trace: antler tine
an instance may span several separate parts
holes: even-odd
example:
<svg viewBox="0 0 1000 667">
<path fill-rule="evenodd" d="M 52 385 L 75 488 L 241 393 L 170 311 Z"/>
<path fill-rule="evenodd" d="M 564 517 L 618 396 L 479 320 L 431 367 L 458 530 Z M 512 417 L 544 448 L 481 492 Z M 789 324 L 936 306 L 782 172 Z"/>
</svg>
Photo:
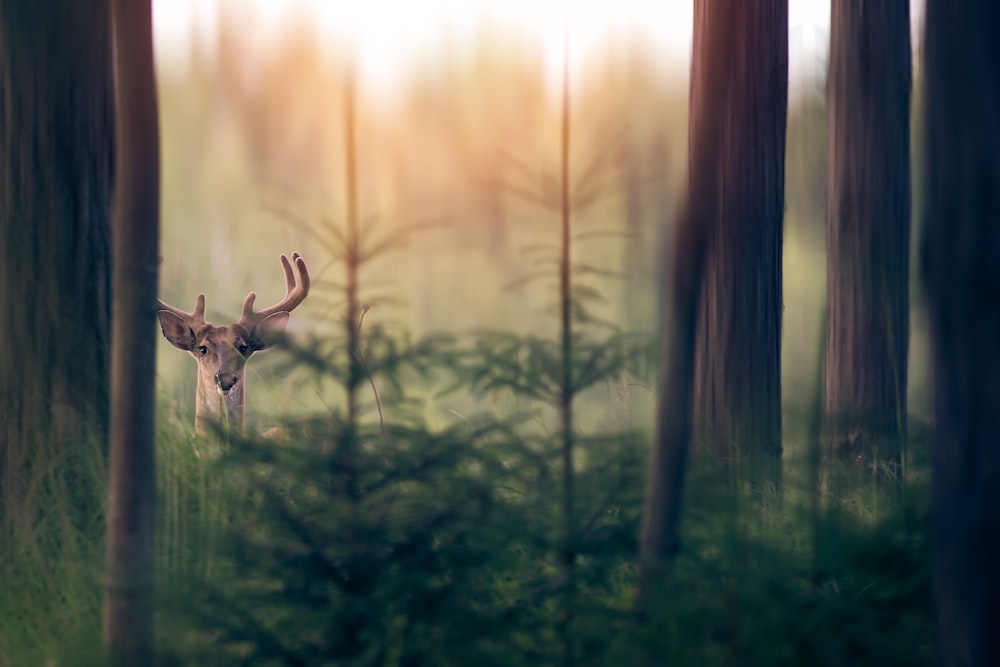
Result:
<svg viewBox="0 0 1000 667">
<path fill-rule="evenodd" d="M 270 307 L 257 312 L 253 310 L 256 297 L 254 292 L 249 293 L 243 305 L 241 323 L 247 323 L 260 320 L 279 312 L 289 312 L 299 305 L 308 294 L 310 286 L 310 279 L 304 259 L 297 252 L 292 255 L 291 263 L 285 254 L 279 255 L 286 283 L 286 295 L 281 301 Z M 297 281 L 292 268 L 293 262 L 299 274 Z"/>
<path fill-rule="evenodd" d="M 205 324 L 205 298 L 204 294 L 199 294 L 196 300 L 195 308 L 193 312 L 188 313 L 168 304 L 161 300 L 157 299 L 158 310 L 170 312 L 183 320 L 200 324 Z"/>
</svg>

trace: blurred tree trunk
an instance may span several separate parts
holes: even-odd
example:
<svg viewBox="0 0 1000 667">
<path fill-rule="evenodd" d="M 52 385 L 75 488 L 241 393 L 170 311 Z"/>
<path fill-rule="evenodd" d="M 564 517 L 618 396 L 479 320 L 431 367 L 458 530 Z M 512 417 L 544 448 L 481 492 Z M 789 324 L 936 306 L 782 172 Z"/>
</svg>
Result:
<svg viewBox="0 0 1000 667">
<path fill-rule="evenodd" d="M 896 468 L 906 430 L 907 357 L 909 325 L 908 291 L 910 228 L 910 123 L 911 65 L 909 0 L 873 2 L 845 0 L 832 3 L 828 107 L 827 299 L 828 305 L 824 403 L 826 440 L 838 460 L 859 465 L 883 461 Z"/>
<path fill-rule="evenodd" d="M 690 98 L 689 167 L 687 190 L 672 242 L 666 244 L 669 281 L 663 287 L 663 299 L 660 364 L 656 402 L 656 425 L 644 502 L 640 539 L 638 605 L 641 609 L 678 552 L 680 512 L 691 429 L 691 415 L 697 311 L 709 228 L 718 215 L 716 193 L 719 187 L 723 128 L 727 116 L 729 84 L 736 54 L 728 48 L 737 29 L 735 19 L 740 13 L 727 1 L 696 0 L 694 7 L 694 32 Z"/>
<path fill-rule="evenodd" d="M 106 0 L 0 0 L 0 140 L 4 141 L 0 166 L 0 431 L 0 517 L 26 525 L 31 521 L 32 490 L 68 450 L 102 446 L 107 429 L 108 375 L 110 345 L 109 228 L 113 170 L 114 127 L 110 13 Z M 75 489 L 80 479 L 71 477 Z"/>
<path fill-rule="evenodd" d="M 721 143 L 723 152 L 719 188 L 711 195 L 719 199 L 719 213 L 712 223 L 707 249 L 695 362 L 693 429 L 698 449 L 705 457 L 744 473 L 755 488 L 765 485 L 780 487 L 782 442 L 781 429 L 780 354 L 782 306 L 782 258 L 785 138 L 787 106 L 787 0 L 736 3 L 736 28 L 730 48 L 734 51 L 734 67 L 729 82 L 729 101 Z M 703 0 L 711 7 L 714 0 Z"/>
<path fill-rule="evenodd" d="M 158 114 L 153 55 L 151 0 L 113 0 L 115 51 L 118 179 L 116 186 L 114 226 L 114 297 L 111 432 L 104 615 L 104 646 L 110 665 L 150 665 L 153 658 L 153 562 L 155 499 L 154 451 L 156 311 L 159 228 L 160 171 Z"/>
<path fill-rule="evenodd" d="M 1000 190 L 1000 77 L 1000 42 L 994 32 L 1000 23 L 1000 5 L 992 0 L 970 0 L 962 3 L 928 0 L 926 11 L 925 61 L 926 71 L 926 149 L 925 216 L 921 250 L 923 279 L 928 299 L 932 349 L 934 432 L 932 446 L 933 574 L 939 640 L 943 665 L 1000 665 L 1000 494 Z"/>
</svg>

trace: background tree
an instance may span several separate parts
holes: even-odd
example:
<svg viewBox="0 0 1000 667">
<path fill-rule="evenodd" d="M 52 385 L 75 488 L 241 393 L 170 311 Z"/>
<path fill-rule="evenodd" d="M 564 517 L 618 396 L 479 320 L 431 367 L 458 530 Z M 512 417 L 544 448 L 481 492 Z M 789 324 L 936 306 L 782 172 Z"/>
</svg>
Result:
<svg viewBox="0 0 1000 667">
<path fill-rule="evenodd" d="M 781 428 L 780 352 L 782 305 L 782 253 L 784 194 L 784 167 L 787 102 L 787 0 L 737 4 L 733 37 L 734 65 L 729 81 L 729 100 L 721 142 L 722 158 L 718 197 L 719 213 L 710 226 L 696 348 L 693 425 L 696 442 L 706 455 L 728 464 L 739 461 L 755 484 L 780 482 Z M 712 13 L 714 0 L 705 0 L 703 12 Z"/>
<path fill-rule="evenodd" d="M 62 471 L 73 466 L 65 454 L 77 448 L 101 446 L 107 427 L 109 345 L 110 341 L 109 230 L 113 164 L 113 117 L 110 10 L 103 0 L 1 0 L 0 5 L 0 139 L 4 144 L 0 163 L 0 341 L 0 507 L 5 520 L 31 520 L 23 510 L 37 504 L 31 496 L 49 463 L 58 458 Z"/>
<path fill-rule="evenodd" d="M 716 193 L 719 181 L 723 127 L 726 117 L 730 79 L 735 55 L 726 46 L 732 43 L 737 11 L 727 3 L 696 2 L 694 8 L 694 30 L 690 98 L 690 148 L 687 192 L 670 247 L 668 283 L 664 287 L 664 298 L 660 364 L 656 402 L 656 429 L 651 455 L 640 533 L 640 583 L 638 593 L 640 606 L 646 603 L 662 569 L 670 565 L 678 552 L 680 511 L 691 428 L 691 412 L 698 299 L 701 289 L 708 229 L 717 216 Z"/>
<path fill-rule="evenodd" d="M 115 49 L 118 175 L 115 192 L 114 239 L 114 297 L 111 432 L 104 615 L 104 644 L 111 665 L 152 664 L 154 514 L 155 510 L 154 437 L 156 310 L 159 227 L 159 127 L 153 55 L 151 1 L 113 0 Z"/>
<path fill-rule="evenodd" d="M 908 297 L 910 222 L 910 124 L 911 56 L 908 0 L 893 0 L 875 3 L 853 0 L 831 3 L 830 67 L 828 80 L 827 289 L 828 308 L 825 365 L 825 431 L 830 446 L 842 461 L 898 460 L 906 428 L 907 359 L 909 314 Z"/>
<path fill-rule="evenodd" d="M 1000 79 L 996 71 L 1000 47 L 994 31 L 1000 20 L 1000 6 L 989 0 L 970 1 L 957 5 L 948 1 L 929 0 L 926 7 L 925 63 L 926 67 L 926 202 L 922 246 L 924 282 L 928 297 L 932 346 L 934 435 L 932 444 L 933 570 L 938 632 L 943 665 L 1000 665 L 1000 572 L 995 565 L 1000 561 L 1000 450 L 997 441 L 1000 394 L 1000 128 Z"/>
</svg>

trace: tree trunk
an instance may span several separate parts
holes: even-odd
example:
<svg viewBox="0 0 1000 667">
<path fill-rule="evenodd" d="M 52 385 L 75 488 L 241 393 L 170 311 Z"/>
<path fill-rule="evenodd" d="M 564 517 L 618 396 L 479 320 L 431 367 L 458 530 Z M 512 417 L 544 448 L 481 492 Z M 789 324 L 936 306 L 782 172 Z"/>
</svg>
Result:
<svg viewBox="0 0 1000 667">
<path fill-rule="evenodd" d="M 728 3 L 696 2 L 694 14 L 694 39 L 690 99 L 690 148 L 687 192 L 667 258 L 670 281 L 664 287 L 660 366 L 656 402 L 656 428 L 650 461 L 650 475 L 647 482 L 640 535 L 640 580 L 637 605 L 641 609 L 678 552 L 680 511 L 690 435 L 695 341 L 697 315 L 708 229 L 718 214 L 715 194 L 719 185 L 723 126 L 725 121 L 734 55 L 727 47 L 736 31 L 734 6 Z"/>
<path fill-rule="evenodd" d="M 780 485 L 781 459 L 780 351 L 782 306 L 782 256 L 785 136 L 787 107 L 787 0 L 736 3 L 736 28 L 731 45 L 735 66 L 729 81 L 729 105 L 723 129 L 721 181 L 715 195 L 719 200 L 719 213 L 712 222 L 708 240 L 695 361 L 694 437 L 702 454 L 744 473 L 755 487 L 766 484 Z"/>
<path fill-rule="evenodd" d="M 1000 47 L 995 31 L 1000 22 L 1000 6 L 993 0 L 969 0 L 960 4 L 944 0 L 928 0 L 926 10 L 926 170 L 922 271 L 928 301 L 931 333 L 934 429 L 932 446 L 933 576 L 939 641 L 943 665 L 1000 665 L 1000 529 L 1000 344 L 1000 125 L 1000 79 L 997 75 Z"/>
<path fill-rule="evenodd" d="M 0 163 L 0 423 L 0 518 L 26 526 L 32 521 L 33 491 L 67 451 L 101 447 L 107 431 L 108 375 L 110 345 L 109 228 L 113 170 L 114 127 L 110 12 L 103 0 L 0 0 L 0 140 L 4 141 Z"/>
<path fill-rule="evenodd" d="M 153 559 L 155 499 L 154 451 L 155 365 L 159 221 L 159 130 L 153 54 L 151 0 L 113 0 L 118 145 L 114 229 L 114 298 L 111 435 L 104 618 L 104 646 L 110 665 L 150 665 L 153 659 Z"/>
<path fill-rule="evenodd" d="M 854 464 L 889 463 L 895 470 L 906 431 L 906 404 L 909 309 L 908 298 L 910 223 L 910 101 L 911 79 L 909 0 L 862 1 L 845 0 L 832 3 L 828 107 L 827 293 L 828 305 L 825 380 L 825 438 L 837 460 Z"/>
</svg>

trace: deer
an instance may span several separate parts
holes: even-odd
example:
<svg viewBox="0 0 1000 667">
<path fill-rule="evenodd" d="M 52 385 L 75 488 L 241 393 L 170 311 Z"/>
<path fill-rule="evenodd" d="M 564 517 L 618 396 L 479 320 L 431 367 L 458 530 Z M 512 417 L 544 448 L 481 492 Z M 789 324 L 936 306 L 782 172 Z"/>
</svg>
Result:
<svg viewBox="0 0 1000 667">
<path fill-rule="evenodd" d="M 256 293 L 250 292 L 244 302 L 240 319 L 229 326 L 217 327 L 205 321 L 205 295 L 199 293 L 193 312 L 186 312 L 157 299 L 157 315 L 164 337 L 175 347 L 191 354 L 198 364 L 195 418 L 195 434 L 206 435 L 210 421 L 218 421 L 242 432 L 245 424 L 245 365 L 253 353 L 271 348 L 284 333 L 290 314 L 309 294 L 310 279 L 304 259 L 294 252 L 290 261 L 284 254 L 280 255 L 286 286 L 286 294 L 276 305 L 254 312 Z M 298 275 L 298 280 L 293 271 L 293 263 Z"/>
</svg>

